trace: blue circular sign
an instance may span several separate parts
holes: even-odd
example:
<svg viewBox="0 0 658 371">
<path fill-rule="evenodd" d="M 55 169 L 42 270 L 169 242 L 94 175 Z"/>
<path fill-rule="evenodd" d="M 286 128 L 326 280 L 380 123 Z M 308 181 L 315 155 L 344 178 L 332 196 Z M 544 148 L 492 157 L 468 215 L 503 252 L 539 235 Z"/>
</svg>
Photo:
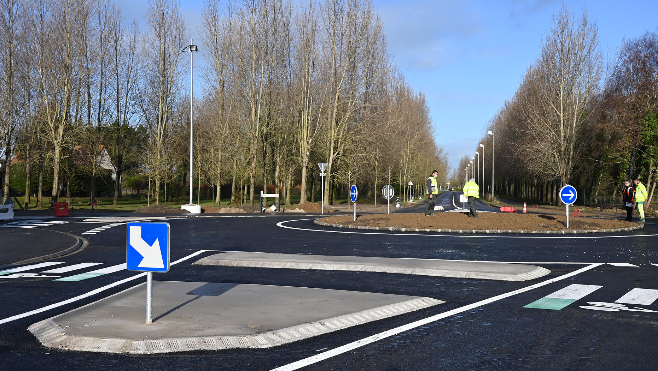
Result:
<svg viewBox="0 0 658 371">
<path fill-rule="evenodd" d="M 350 189 L 350 198 L 353 203 L 356 202 L 358 194 L 357 186 L 356 185 L 352 185 Z"/>
<path fill-rule="evenodd" d="M 567 184 L 568 185 L 566 185 L 560 189 L 559 194 L 560 199 L 564 204 L 569 205 L 570 205 L 576 202 L 577 198 L 577 193 L 576 189 L 572 186 Z"/>
</svg>

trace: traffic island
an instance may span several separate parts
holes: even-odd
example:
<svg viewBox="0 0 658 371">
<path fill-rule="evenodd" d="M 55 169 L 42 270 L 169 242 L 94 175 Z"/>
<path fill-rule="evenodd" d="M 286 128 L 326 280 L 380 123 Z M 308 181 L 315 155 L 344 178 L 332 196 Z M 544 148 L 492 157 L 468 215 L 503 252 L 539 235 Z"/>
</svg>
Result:
<svg viewBox="0 0 658 371">
<path fill-rule="evenodd" d="M 603 219 L 584 217 L 569 217 L 569 229 L 567 225 L 566 215 L 479 212 L 478 218 L 469 217 L 465 212 L 444 212 L 429 216 L 408 213 L 360 215 L 355 222 L 352 215 L 338 215 L 315 220 L 315 224 L 332 227 L 343 228 L 408 232 L 472 233 L 565 234 L 571 234 L 630 231 L 643 228 L 644 224 L 610 219 Z"/>
<path fill-rule="evenodd" d="M 239 348 L 267 348 L 293 342 L 350 327 L 430 307 L 444 302 L 433 298 L 324 289 L 222 283 L 157 281 L 153 283 L 153 324 L 145 324 L 145 284 L 140 285 L 70 312 L 33 324 L 28 328 L 45 347 L 93 352 L 144 354 Z"/>
<path fill-rule="evenodd" d="M 462 261 L 434 259 L 366 257 L 345 256 L 306 255 L 292 254 L 241 252 L 225 252 L 202 258 L 193 264 L 238 267 L 295 269 L 370 272 L 431 276 L 438 277 L 464 278 L 509 281 L 525 281 L 535 279 L 549 274 L 550 270 L 530 264 L 514 264 L 495 262 Z"/>
</svg>

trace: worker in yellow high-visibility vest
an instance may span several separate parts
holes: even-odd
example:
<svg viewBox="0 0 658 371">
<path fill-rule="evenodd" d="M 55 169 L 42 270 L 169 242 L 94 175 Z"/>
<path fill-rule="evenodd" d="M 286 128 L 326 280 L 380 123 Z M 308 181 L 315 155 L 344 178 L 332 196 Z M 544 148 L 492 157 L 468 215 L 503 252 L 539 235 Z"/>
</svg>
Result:
<svg viewBox="0 0 658 371">
<path fill-rule="evenodd" d="M 425 215 L 430 216 L 434 215 L 435 211 L 434 209 L 435 207 L 436 198 L 439 192 L 437 179 L 438 171 L 434 170 L 431 176 L 427 178 L 427 183 L 428 203 L 425 211 Z"/>
<path fill-rule="evenodd" d="M 639 179 L 635 179 L 634 182 L 636 186 L 635 189 L 635 199 L 637 203 L 638 211 L 640 215 L 640 222 L 645 224 L 644 203 L 648 195 L 647 190 L 645 186 Z"/>
<path fill-rule="evenodd" d="M 464 186 L 463 191 L 465 196 L 468 197 L 468 202 L 470 209 L 470 215 L 474 218 L 478 218 L 477 212 L 475 208 L 475 201 L 479 196 L 479 187 L 472 177 Z"/>
</svg>

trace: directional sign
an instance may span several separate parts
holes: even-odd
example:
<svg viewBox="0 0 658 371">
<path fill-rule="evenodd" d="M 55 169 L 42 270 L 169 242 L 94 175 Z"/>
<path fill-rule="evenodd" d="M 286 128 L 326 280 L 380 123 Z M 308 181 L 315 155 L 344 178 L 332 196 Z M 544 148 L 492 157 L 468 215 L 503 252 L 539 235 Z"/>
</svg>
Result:
<svg viewBox="0 0 658 371">
<path fill-rule="evenodd" d="M 576 189 L 572 186 L 570 185 L 566 185 L 560 189 L 559 194 L 560 199 L 564 204 L 569 205 L 570 205 L 576 202 L 577 198 L 577 193 Z"/>
<path fill-rule="evenodd" d="M 358 190 L 356 185 L 352 185 L 350 189 L 350 198 L 353 203 L 355 203 L 357 200 L 358 194 Z"/>
<path fill-rule="evenodd" d="M 127 223 L 127 243 L 126 258 L 128 270 L 152 272 L 168 272 L 170 264 L 169 262 L 170 256 L 170 228 L 168 223 Z"/>
<path fill-rule="evenodd" d="M 382 196 L 387 199 L 389 200 L 393 198 L 394 194 L 394 188 L 390 185 L 385 185 L 382 189 Z"/>
</svg>

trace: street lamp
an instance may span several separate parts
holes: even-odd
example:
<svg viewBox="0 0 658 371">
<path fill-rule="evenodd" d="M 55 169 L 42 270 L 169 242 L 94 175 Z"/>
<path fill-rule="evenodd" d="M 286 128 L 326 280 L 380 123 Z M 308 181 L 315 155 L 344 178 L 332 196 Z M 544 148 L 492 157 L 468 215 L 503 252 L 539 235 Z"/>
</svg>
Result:
<svg viewBox="0 0 658 371">
<path fill-rule="evenodd" d="M 495 139 L 494 134 L 492 130 L 489 130 L 487 135 L 492 137 L 492 169 L 491 190 L 491 201 L 493 202 L 495 198 L 494 189 L 494 171 L 495 151 Z"/>
<path fill-rule="evenodd" d="M 468 165 L 465 169 L 465 179 L 466 177 L 465 183 L 468 179 L 468 174 L 467 169 L 468 171 Z"/>
<path fill-rule="evenodd" d="M 191 75 L 190 92 L 190 156 L 189 160 L 190 164 L 189 179 L 189 206 L 195 205 L 193 203 L 193 52 L 197 52 L 198 50 L 197 46 L 192 44 L 193 40 L 191 39 L 190 45 L 184 48 L 183 51 L 189 51 L 191 58 L 191 67 L 190 71 Z M 198 205 L 198 211 L 192 209 L 197 209 L 197 208 L 189 208 L 188 211 L 195 213 L 201 213 L 200 207 Z"/>
<path fill-rule="evenodd" d="M 484 157 L 484 146 L 483 144 L 479 144 L 479 147 L 482 147 L 483 150 L 482 155 L 482 180 L 481 178 L 482 186 L 482 193 L 483 199 L 485 195 L 484 182 L 484 170 L 485 166 Z"/>
<path fill-rule="evenodd" d="M 475 153 L 477 156 L 477 162 L 478 166 L 477 167 L 476 178 L 479 177 L 479 168 L 480 161 L 479 152 L 477 151 L 475 151 Z M 481 178 L 479 183 L 478 181 L 478 185 L 480 185 L 482 180 Z"/>
<path fill-rule="evenodd" d="M 475 156 L 471 159 L 470 163 L 472 167 L 471 178 L 474 178 L 475 176 L 475 166 L 473 162 L 475 160 Z"/>
</svg>

